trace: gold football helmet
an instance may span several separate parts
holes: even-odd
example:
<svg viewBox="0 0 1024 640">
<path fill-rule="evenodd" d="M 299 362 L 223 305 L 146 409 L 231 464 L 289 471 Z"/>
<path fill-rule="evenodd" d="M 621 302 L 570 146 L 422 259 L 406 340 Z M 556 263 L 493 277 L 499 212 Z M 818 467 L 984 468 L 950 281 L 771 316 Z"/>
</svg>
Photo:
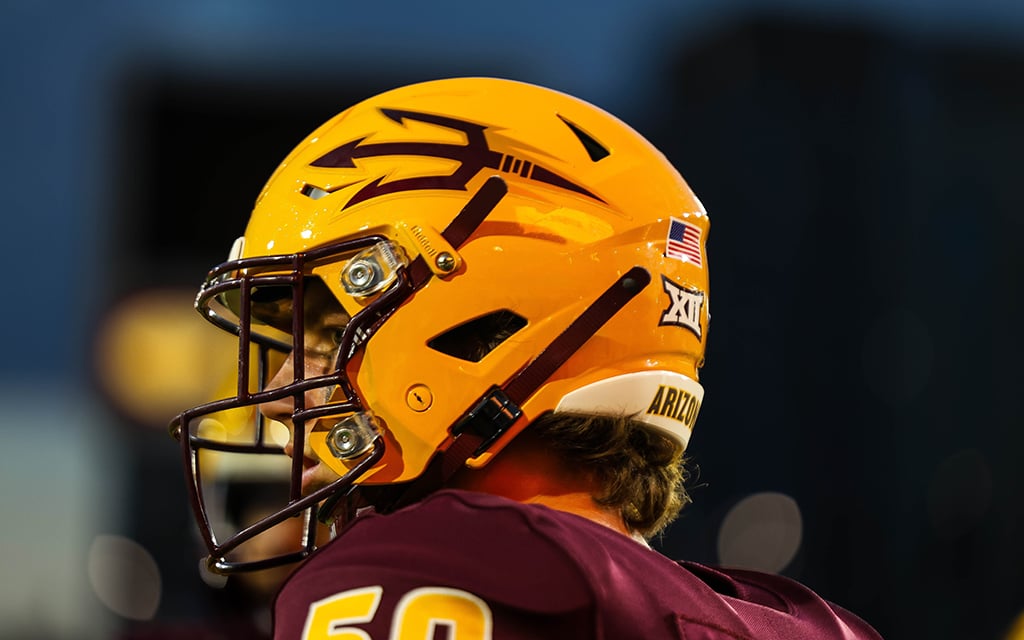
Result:
<svg viewBox="0 0 1024 640">
<path fill-rule="evenodd" d="M 708 328 L 707 214 L 684 180 L 659 151 L 627 125 L 590 104 L 553 90 L 502 79 L 468 78 L 426 82 L 383 93 L 336 115 L 299 144 L 271 176 L 229 261 L 211 270 L 195 304 L 206 319 L 239 336 L 239 378 L 235 395 L 182 412 L 170 427 L 180 441 L 190 492 L 214 571 L 227 572 L 297 560 L 312 551 L 315 536 L 309 534 L 301 551 L 257 563 L 232 561 L 232 552 L 265 529 L 303 511 L 337 512 L 339 505 L 392 508 L 440 486 L 462 465 L 484 465 L 532 420 L 552 410 L 631 414 L 686 446 L 704 393 L 698 382 Z M 222 536 L 204 513 L 203 454 L 277 454 L 293 449 L 291 497 L 278 513 L 236 534 Z M 312 492 L 302 490 L 303 451 L 310 450 L 340 478 Z M 259 406 L 287 405 L 293 441 L 278 437 Z M 312 334 L 326 300 L 344 321 Z"/>
</svg>

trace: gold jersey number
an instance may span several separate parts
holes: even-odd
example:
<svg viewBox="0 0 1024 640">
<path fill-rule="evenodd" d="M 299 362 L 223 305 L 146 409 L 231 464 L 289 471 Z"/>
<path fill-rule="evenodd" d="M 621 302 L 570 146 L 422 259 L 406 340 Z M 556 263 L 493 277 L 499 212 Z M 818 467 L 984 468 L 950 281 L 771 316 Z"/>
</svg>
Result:
<svg viewBox="0 0 1024 640">
<path fill-rule="evenodd" d="M 428 640 L 435 637 L 436 627 L 447 627 L 450 640 L 492 640 L 492 618 L 490 609 L 482 599 L 464 591 L 440 587 L 425 587 L 412 590 L 402 596 L 393 613 L 389 640 Z M 384 589 L 378 585 L 343 592 L 311 604 L 302 635 L 303 640 L 373 640 L 367 632 L 352 625 L 373 621 Z"/>
</svg>

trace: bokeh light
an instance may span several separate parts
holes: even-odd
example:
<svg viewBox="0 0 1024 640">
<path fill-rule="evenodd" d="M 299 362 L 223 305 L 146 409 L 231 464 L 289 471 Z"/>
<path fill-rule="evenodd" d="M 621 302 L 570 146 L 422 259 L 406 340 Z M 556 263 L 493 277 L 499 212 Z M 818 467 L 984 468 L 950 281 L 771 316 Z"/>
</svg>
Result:
<svg viewBox="0 0 1024 640">
<path fill-rule="evenodd" d="M 193 290 L 165 290 L 159 289 L 137 294 L 123 301 L 103 319 L 96 341 L 96 367 L 101 384 L 117 407 L 140 424 L 161 427 L 165 426 L 169 418 L 185 408 L 213 399 L 214 393 L 232 373 L 237 340 L 207 323 L 192 308 Z"/>
<path fill-rule="evenodd" d="M 724 565 L 776 573 L 782 571 L 793 559 L 800 547 L 803 528 L 800 510 L 795 500 L 788 495 L 774 492 L 764 492 L 748 496 L 733 506 L 724 519 L 719 531 L 717 548 L 720 562 Z"/>
<path fill-rule="evenodd" d="M 159 607 L 162 590 L 161 574 L 155 560 L 147 550 L 137 543 L 123 536 L 101 535 L 95 538 L 89 550 L 87 570 L 90 584 L 99 600 L 117 615 L 130 620 L 148 620 L 153 618 Z"/>
</svg>

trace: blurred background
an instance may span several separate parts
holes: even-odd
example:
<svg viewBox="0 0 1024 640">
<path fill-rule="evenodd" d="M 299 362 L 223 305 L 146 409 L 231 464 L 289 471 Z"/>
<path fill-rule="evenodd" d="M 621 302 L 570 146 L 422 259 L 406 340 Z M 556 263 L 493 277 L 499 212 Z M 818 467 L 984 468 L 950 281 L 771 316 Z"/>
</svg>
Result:
<svg viewBox="0 0 1024 640">
<path fill-rule="evenodd" d="M 680 169 L 709 209 L 713 318 L 704 382 L 708 395 L 691 447 L 694 504 L 658 543 L 668 556 L 760 568 L 794 577 L 872 622 L 886 638 L 1020 639 L 1024 594 L 1024 427 L 1020 403 L 1024 272 L 1024 4 L 1013 0 L 534 0 L 504 5 L 468 0 L 374 2 L 187 0 L 171 3 L 1 0 L 2 265 L 10 304 L 1 321 L 11 349 L 0 364 L 3 447 L 0 454 L 0 636 L 11 639 L 224 638 L 264 627 L 262 587 L 203 581 L 176 448 L 165 425 L 182 408 L 209 398 L 230 372 L 233 345 L 191 312 L 191 299 L 207 268 L 224 259 L 264 181 L 290 148 L 321 122 L 361 98 L 409 82 L 456 75 L 494 75 L 535 82 L 574 94 L 616 113 L 652 140 Z"/>
</svg>

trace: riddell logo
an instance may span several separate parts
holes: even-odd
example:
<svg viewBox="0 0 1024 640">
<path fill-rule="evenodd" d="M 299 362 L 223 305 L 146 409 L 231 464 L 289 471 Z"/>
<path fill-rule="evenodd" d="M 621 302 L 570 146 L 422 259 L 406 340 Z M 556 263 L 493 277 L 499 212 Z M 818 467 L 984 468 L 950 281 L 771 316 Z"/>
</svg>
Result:
<svg viewBox="0 0 1024 640">
<path fill-rule="evenodd" d="M 466 135 L 467 143 L 463 145 L 434 142 L 398 142 L 364 143 L 365 137 L 343 144 L 310 163 L 315 167 L 354 168 L 356 158 L 391 156 L 421 156 L 458 161 L 458 168 L 449 175 L 436 175 L 406 178 L 383 183 L 384 176 L 375 178 L 349 199 L 346 208 L 378 196 L 405 191 L 429 189 L 466 190 L 466 185 L 478 172 L 486 168 L 517 174 L 525 178 L 568 190 L 604 202 L 598 196 L 548 169 L 528 161 L 489 148 L 485 134 L 486 126 L 449 117 L 395 109 L 379 109 L 384 116 L 402 125 L 408 120 L 427 123 L 462 132 Z"/>
</svg>

